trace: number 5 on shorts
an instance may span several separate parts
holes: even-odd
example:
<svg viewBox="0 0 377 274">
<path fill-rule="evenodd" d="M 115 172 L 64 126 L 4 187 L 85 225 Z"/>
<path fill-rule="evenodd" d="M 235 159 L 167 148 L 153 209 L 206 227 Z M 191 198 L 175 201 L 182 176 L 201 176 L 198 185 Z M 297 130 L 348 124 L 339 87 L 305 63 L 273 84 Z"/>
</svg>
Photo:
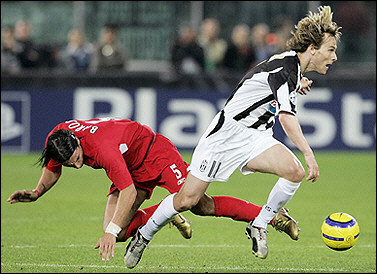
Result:
<svg viewBox="0 0 377 274">
<path fill-rule="evenodd" d="M 170 167 L 170 169 L 174 172 L 177 179 L 179 179 L 183 176 L 182 175 L 181 171 L 177 168 L 176 164 L 172 164 Z"/>
</svg>

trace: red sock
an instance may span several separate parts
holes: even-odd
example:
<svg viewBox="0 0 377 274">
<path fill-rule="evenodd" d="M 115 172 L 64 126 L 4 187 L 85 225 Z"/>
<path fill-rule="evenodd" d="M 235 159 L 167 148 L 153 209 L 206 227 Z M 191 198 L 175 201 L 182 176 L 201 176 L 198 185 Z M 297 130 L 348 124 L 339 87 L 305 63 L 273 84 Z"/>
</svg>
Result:
<svg viewBox="0 0 377 274">
<path fill-rule="evenodd" d="M 240 199 L 234 197 L 228 196 L 212 196 L 215 204 L 215 217 L 227 217 L 237 221 L 241 221 L 248 222 L 252 221 L 259 213 L 262 207 Z M 135 234 L 137 230 L 140 226 L 144 225 L 158 207 L 160 203 L 153 206 L 137 211 L 128 228 L 125 236 L 124 241 L 126 241 L 130 237 Z"/>
<path fill-rule="evenodd" d="M 145 224 L 146 224 L 147 221 L 158 207 L 160 203 L 159 203 L 155 205 L 144 209 L 138 209 L 130 224 L 126 232 L 126 234 L 124 240 L 125 241 L 130 237 L 134 235 L 139 227 Z"/>
<path fill-rule="evenodd" d="M 234 197 L 228 196 L 212 196 L 215 203 L 215 217 L 228 217 L 234 219 L 232 220 L 248 222 L 252 221 L 256 217 L 257 217 L 262 208 L 262 207 L 240 199 Z"/>
</svg>

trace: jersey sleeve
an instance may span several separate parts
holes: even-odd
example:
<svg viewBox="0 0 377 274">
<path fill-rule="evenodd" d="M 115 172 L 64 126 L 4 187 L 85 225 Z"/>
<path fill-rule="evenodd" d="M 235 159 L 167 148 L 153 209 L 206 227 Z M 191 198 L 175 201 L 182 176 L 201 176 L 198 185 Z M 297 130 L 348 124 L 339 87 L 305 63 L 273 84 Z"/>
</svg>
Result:
<svg viewBox="0 0 377 274">
<path fill-rule="evenodd" d="M 108 177 L 112 182 L 118 190 L 122 190 L 132 184 L 133 184 L 133 180 L 131 175 L 120 151 L 116 149 L 102 149 L 97 158 L 98 164 L 104 168 Z"/>
<path fill-rule="evenodd" d="M 288 62 L 270 74 L 268 78 L 268 82 L 272 91 L 274 95 L 277 100 L 278 106 L 278 112 L 283 111 L 296 115 L 297 87 L 296 85 L 300 83 L 299 78 L 297 64 L 292 62 Z"/>
<path fill-rule="evenodd" d="M 53 159 L 50 159 L 50 160 L 47 165 L 46 168 L 47 169 L 52 172 L 57 173 L 55 172 L 60 172 L 62 168 L 62 164 L 61 164 L 57 162 Z"/>
</svg>

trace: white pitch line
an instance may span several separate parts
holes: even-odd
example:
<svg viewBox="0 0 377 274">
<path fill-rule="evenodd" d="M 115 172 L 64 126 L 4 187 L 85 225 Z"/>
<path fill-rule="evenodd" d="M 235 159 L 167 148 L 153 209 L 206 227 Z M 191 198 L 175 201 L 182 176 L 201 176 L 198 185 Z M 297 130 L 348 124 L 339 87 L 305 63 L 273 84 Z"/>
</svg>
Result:
<svg viewBox="0 0 377 274">
<path fill-rule="evenodd" d="M 259 270 L 282 271 L 307 271 L 314 272 L 321 271 L 329 273 L 330 272 L 348 272 L 351 270 L 349 269 L 322 268 L 279 268 L 265 267 L 261 268 L 251 267 L 221 267 L 223 266 L 215 267 L 192 267 L 186 266 L 188 267 L 172 266 L 168 267 L 160 266 L 149 266 L 147 267 L 139 266 L 138 269 L 167 269 L 182 270 L 189 269 L 194 270 L 198 269 L 211 270 L 247 270 L 252 271 Z M 11 265 L 22 266 L 47 267 L 64 267 L 83 268 L 87 267 L 88 268 L 115 268 L 128 269 L 124 266 L 92 265 L 73 265 L 51 264 L 46 264 L 24 263 L 1 263 L 1 266 L 7 266 Z M 363 272 L 375 272 L 375 269 L 370 269 L 368 270 L 363 270 Z"/>
<path fill-rule="evenodd" d="M 251 246 L 249 245 L 150 245 L 151 248 L 248 248 Z M 21 248 L 19 249 L 26 248 L 34 248 L 49 247 L 56 248 L 54 247 L 61 248 L 67 248 L 94 247 L 94 245 L 78 244 L 72 244 L 68 245 L 59 245 L 55 246 L 41 245 L 37 246 L 31 245 L 23 245 L 25 246 L 17 245 L 13 245 L 8 246 L 3 244 L 2 248 Z M 299 246 L 289 247 L 292 248 L 326 248 L 326 246 L 322 245 L 314 245 L 312 246 Z M 366 245 L 356 245 L 357 248 L 374 248 L 377 246 L 373 244 L 368 244 Z M 124 248 L 124 246 L 122 245 L 117 245 L 114 247 L 119 248 Z M 271 245 L 272 247 L 275 245 Z"/>
</svg>

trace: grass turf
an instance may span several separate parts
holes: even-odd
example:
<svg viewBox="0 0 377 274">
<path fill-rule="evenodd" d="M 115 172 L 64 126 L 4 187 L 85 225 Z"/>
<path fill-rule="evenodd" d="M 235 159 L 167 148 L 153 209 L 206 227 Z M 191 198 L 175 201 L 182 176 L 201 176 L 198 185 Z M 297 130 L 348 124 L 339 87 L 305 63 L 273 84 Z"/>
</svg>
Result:
<svg viewBox="0 0 377 274">
<path fill-rule="evenodd" d="M 301 273 L 306 272 L 327 273 L 376 272 L 376 152 L 316 152 L 321 175 L 317 183 L 303 182 L 293 199 L 287 205 L 292 216 L 298 221 L 302 230 L 299 241 L 292 241 L 288 236 L 269 227 L 268 243 L 269 247 L 269 256 L 264 260 L 256 259 L 251 252 L 251 242 L 244 234 L 246 223 L 234 221 L 225 218 L 205 217 L 196 216 L 190 212 L 185 212 L 184 216 L 190 220 L 194 230 L 192 240 L 183 239 L 175 228 L 164 227 L 154 238 L 138 266 L 131 270 L 127 269 L 123 262 L 124 249 L 127 243 L 117 243 L 115 257 L 108 262 L 102 262 L 97 250 L 93 248 L 102 234 L 102 224 L 107 192 L 110 184 L 103 170 L 94 170 L 85 166 L 80 171 L 64 168 L 60 181 L 44 196 L 35 203 L 9 205 L 6 200 L 14 190 L 32 189 L 36 186 L 42 170 L 32 165 L 38 159 L 38 154 L 22 155 L 1 155 L 1 272 L 26 273 L 34 272 L 81 273 L 96 272 L 100 273 L 133 272 L 153 273 L 166 272 L 176 273 L 245 272 L 291 272 Z M 227 183 L 213 182 L 207 191 L 211 195 L 231 195 L 262 206 L 265 201 L 276 180 L 275 176 L 264 174 L 256 174 L 245 176 L 236 171 Z M 337 252 L 325 247 L 320 236 L 320 227 L 323 221 L 329 214 L 342 211 L 353 215 L 358 221 L 360 228 L 360 237 L 355 246 L 347 251 Z M 144 207 L 155 204 L 168 194 L 165 189 L 156 188 L 151 200 L 145 202 Z M 190 153 L 183 152 L 184 159 L 190 161 Z"/>
</svg>

